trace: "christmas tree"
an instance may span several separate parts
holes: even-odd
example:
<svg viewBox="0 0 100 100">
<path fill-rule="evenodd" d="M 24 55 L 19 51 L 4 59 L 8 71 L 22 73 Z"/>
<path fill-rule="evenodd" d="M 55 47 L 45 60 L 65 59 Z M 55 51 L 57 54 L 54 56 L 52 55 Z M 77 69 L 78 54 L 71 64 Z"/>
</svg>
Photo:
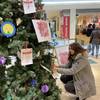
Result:
<svg viewBox="0 0 100 100">
<path fill-rule="evenodd" d="M 32 19 L 36 19 L 40 20 L 40 19 L 44 20 L 46 19 L 46 15 L 44 10 L 43 9 L 43 5 L 41 4 L 41 0 L 35 0 L 34 3 L 36 8 L 36 12 L 32 12 L 27 14 L 26 15 L 23 9 L 23 2 L 28 4 L 28 8 L 29 7 L 31 2 L 32 4 L 33 0 L 0 0 L 0 48 L 0 100 L 60 100 L 60 99 L 59 95 L 60 91 L 56 85 L 56 81 L 55 80 L 52 76 L 52 67 L 51 67 L 53 62 L 52 57 L 53 56 L 52 52 L 50 52 L 51 47 L 50 47 L 48 42 L 47 41 L 41 42 L 39 43 L 37 39 L 36 33 L 32 22 Z M 32 64 L 27 64 L 25 65 L 20 62 L 22 62 L 21 55 L 22 50 L 26 50 L 27 49 L 32 50 Z"/>
</svg>

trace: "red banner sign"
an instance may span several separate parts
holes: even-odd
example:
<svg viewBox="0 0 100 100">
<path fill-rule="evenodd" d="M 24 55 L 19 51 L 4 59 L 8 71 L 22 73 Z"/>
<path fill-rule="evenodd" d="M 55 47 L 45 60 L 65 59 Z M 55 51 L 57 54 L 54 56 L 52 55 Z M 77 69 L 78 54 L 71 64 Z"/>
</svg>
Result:
<svg viewBox="0 0 100 100">
<path fill-rule="evenodd" d="M 70 16 L 62 16 L 62 17 L 61 21 L 62 19 L 61 27 L 61 31 L 60 29 L 61 34 L 61 38 L 66 39 L 70 38 L 69 37 L 70 29 Z"/>
</svg>

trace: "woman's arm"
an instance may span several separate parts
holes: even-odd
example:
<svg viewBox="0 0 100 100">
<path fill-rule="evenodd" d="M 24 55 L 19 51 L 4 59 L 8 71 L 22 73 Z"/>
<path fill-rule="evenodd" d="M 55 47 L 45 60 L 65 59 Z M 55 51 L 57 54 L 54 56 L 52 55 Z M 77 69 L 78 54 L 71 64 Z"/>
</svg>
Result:
<svg viewBox="0 0 100 100">
<path fill-rule="evenodd" d="M 82 59 L 78 59 L 80 60 L 76 61 L 76 63 L 71 66 L 73 67 L 69 68 L 57 68 L 58 73 L 64 74 L 67 75 L 73 75 L 77 73 L 85 67 L 87 66 L 88 62 L 89 61 Z"/>
<path fill-rule="evenodd" d="M 59 68 L 70 68 L 72 65 L 72 61 L 69 61 L 68 63 L 62 66 L 59 66 Z"/>
</svg>

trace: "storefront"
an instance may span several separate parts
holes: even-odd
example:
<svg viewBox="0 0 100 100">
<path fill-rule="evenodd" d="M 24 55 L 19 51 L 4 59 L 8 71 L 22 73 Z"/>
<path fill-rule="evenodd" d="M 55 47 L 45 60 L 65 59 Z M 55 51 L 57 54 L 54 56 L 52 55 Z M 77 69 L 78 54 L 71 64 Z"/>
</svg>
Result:
<svg viewBox="0 0 100 100">
<path fill-rule="evenodd" d="M 49 12 L 48 17 L 48 19 L 52 21 L 53 21 L 53 26 L 54 24 L 53 29 L 55 34 L 56 32 L 57 38 L 66 39 L 73 39 L 78 41 L 82 43 L 83 44 L 88 44 L 90 39 L 90 37 L 86 35 L 88 33 L 84 33 L 84 29 L 87 29 L 88 25 L 90 24 L 94 25 L 92 24 L 99 25 L 100 23 L 100 9 L 61 9 L 63 10 L 58 10 L 54 12 L 54 11 L 51 12 L 51 16 Z"/>
<path fill-rule="evenodd" d="M 76 15 L 77 20 L 76 27 L 76 37 L 77 41 L 81 42 L 83 44 L 88 44 L 90 39 L 90 36 L 92 32 L 95 28 L 95 27 L 100 25 L 100 12 L 99 14 L 100 9 L 90 9 L 84 10 L 81 9 L 76 11 L 77 13 L 77 17 Z"/>
</svg>

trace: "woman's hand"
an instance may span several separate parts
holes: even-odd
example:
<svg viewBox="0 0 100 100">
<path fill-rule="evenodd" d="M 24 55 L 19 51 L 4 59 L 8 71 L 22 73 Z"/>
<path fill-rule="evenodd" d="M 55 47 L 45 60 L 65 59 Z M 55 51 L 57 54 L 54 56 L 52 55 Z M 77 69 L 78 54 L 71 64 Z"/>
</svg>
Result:
<svg viewBox="0 0 100 100">
<path fill-rule="evenodd" d="M 59 72 L 57 71 L 61 68 L 57 67 L 53 70 L 56 72 Z"/>
</svg>

